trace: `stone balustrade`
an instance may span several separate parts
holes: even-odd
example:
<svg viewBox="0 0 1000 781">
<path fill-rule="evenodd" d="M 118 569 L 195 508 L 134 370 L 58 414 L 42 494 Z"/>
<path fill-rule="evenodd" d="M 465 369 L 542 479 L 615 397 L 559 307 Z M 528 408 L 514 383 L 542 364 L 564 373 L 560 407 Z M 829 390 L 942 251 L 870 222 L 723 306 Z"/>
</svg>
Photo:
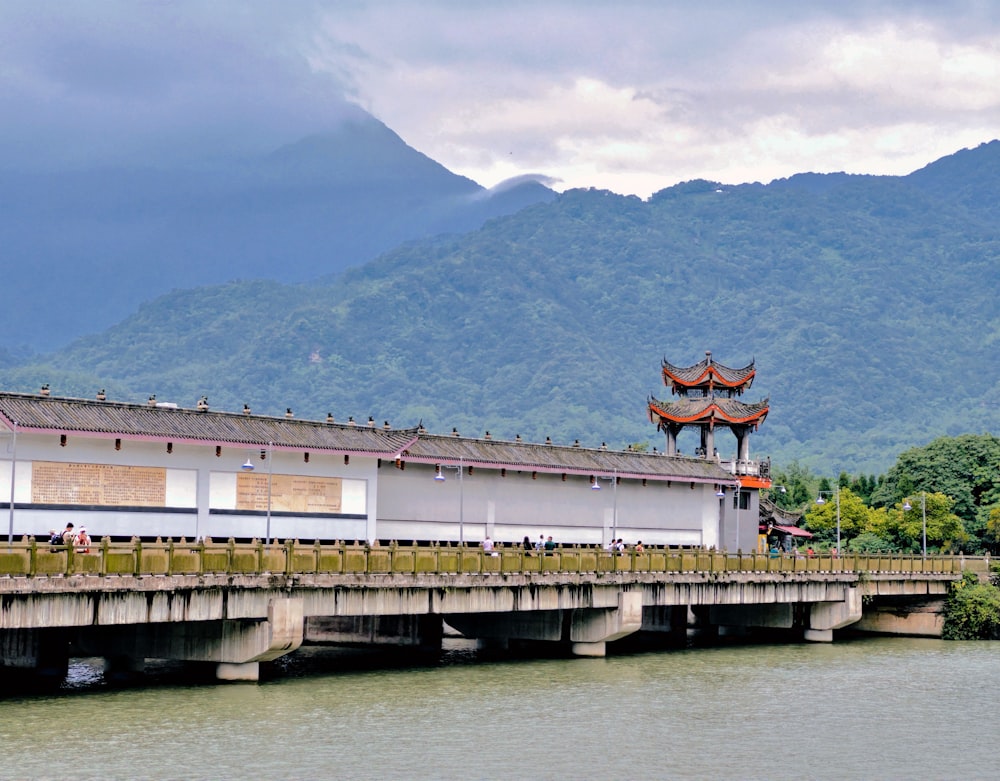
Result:
<svg viewBox="0 0 1000 781">
<path fill-rule="evenodd" d="M 953 574 L 969 571 L 984 573 L 989 572 L 989 558 L 958 555 L 850 554 L 840 557 L 824 554 L 812 556 L 760 553 L 730 553 L 700 549 L 656 548 L 618 553 L 587 546 L 561 546 L 547 552 L 525 551 L 518 547 L 500 548 L 491 553 L 474 546 L 393 544 L 382 546 L 343 542 L 302 544 L 297 541 L 244 543 L 201 541 L 111 542 L 106 538 L 91 547 L 89 554 L 78 553 L 70 546 L 55 546 L 27 538 L 0 548 L 0 576 L 23 577 L 70 576 L 253 574 L 405 574 L 426 575 L 538 573 L 799 573 L 900 573 Z"/>
</svg>

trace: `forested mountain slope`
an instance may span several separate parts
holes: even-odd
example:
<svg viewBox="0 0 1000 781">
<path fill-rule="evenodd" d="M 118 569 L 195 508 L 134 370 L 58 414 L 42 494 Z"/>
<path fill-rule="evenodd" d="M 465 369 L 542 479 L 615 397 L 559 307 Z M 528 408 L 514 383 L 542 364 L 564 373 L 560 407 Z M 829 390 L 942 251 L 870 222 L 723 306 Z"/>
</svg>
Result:
<svg viewBox="0 0 1000 781">
<path fill-rule="evenodd" d="M 407 240 L 449 232 L 463 232 L 480 226 L 485 220 L 555 196 L 539 183 L 527 181 L 494 193 L 452 172 L 410 147 L 385 125 L 359 110 L 356 116 L 324 135 L 309 137 L 258 158 L 204 161 L 186 166 L 151 159 L 142 167 L 46 171 L 0 169 L 0 255 L 4 276 L 4 303 L 0 310 L 0 351 L 22 353 L 64 345 L 74 337 L 104 329 L 133 312 L 140 303 L 174 289 L 258 278 L 295 283 L 358 265 Z"/>
<path fill-rule="evenodd" d="M 944 434 L 996 432 L 1000 427 L 999 309 L 1000 247 L 997 216 L 997 142 L 945 159 L 908 177 L 802 176 L 766 185 L 727 186 L 698 180 L 664 190 L 648 201 L 582 189 L 490 222 L 468 235 L 409 243 L 325 283 L 299 287 L 259 282 L 177 291 L 142 307 L 138 314 L 96 337 L 82 339 L 39 365 L 11 368 L 0 376 L 5 388 L 29 390 L 50 381 L 54 393 L 88 395 L 105 386 L 111 398 L 144 399 L 148 392 L 189 406 L 206 393 L 213 407 L 279 413 L 291 406 L 297 416 L 388 420 L 397 427 L 423 422 L 432 430 L 514 437 L 618 446 L 642 441 L 661 448 L 663 440 L 646 418 L 647 395 L 668 396 L 660 381 L 660 359 L 693 364 L 708 350 L 731 367 L 756 359 L 758 378 L 745 399 L 770 397 L 771 413 L 751 441 L 753 456 L 811 465 L 828 473 L 883 471 L 900 451 Z M 736 440 L 722 432 L 715 443 L 730 456 Z"/>
</svg>

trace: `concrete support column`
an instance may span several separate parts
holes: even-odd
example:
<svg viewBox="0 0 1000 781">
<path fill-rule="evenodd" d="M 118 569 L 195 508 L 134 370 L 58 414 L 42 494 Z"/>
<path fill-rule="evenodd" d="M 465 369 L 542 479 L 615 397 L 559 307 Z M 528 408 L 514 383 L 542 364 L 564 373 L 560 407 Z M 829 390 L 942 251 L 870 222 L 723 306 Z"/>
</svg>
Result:
<svg viewBox="0 0 1000 781">
<path fill-rule="evenodd" d="M 217 680 L 228 682 L 255 682 L 259 680 L 259 662 L 249 662 L 247 663 L 220 663 L 216 665 L 215 676 Z"/>
<path fill-rule="evenodd" d="M 109 670 L 139 670 L 144 660 L 152 658 L 215 663 L 219 680 L 258 680 L 259 662 L 270 661 L 297 649 L 302 644 L 304 623 L 303 604 L 301 598 L 275 598 L 269 602 L 267 620 L 233 619 L 217 621 L 200 621 L 82 628 L 76 632 L 75 643 L 80 652 L 106 658 Z"/>
<path fill-rule="evenodd" d="M 16 687 L 30 680 L 45 680 L 54 682 L 63 680 L 68 672 L 69 658 L 69 644 L 67 635 L 63 630 L 14 629 L 0 632 L 0 680 L 5 687 L 9 681 Z M 25 670 L 31 671 L 29 675 L 25 676 Z"/>
<path fill-rule="evenodd" d="M 862 618 L 862 599 L 858 588 L 851 588 L 846 590 L 844 602 L 818 602 L 811 605 L 809 611 L 809 624 L 804 634 L 804 640 L 815 642 L 833 642 L 833 630 L 842 628 L 857 622 Z"/>
<path fill-rule="evenodd" d="M 572 653 L 577 656 L 604 656 L 606 652 L 606 643 L 619 639 L 635 632 L 641 628 L 643 615 L 642 604 L 642 591 L 618 593 L 618 608 L 577 609 L 572 612 L 570 623 L 570 639 Z"/>
</svg>

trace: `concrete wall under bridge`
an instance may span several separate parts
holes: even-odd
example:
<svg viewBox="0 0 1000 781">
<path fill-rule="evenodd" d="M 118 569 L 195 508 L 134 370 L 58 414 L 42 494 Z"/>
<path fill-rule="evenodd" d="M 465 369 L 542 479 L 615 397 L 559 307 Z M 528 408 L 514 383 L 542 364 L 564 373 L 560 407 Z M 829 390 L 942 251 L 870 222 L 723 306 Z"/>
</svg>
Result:
<svg viewBox="0 0 1000 781">
<path fill-rule="evenodd" d="M 603 655 L 608 644 L 640 631 L 670 636 L 686 628 L 689 611 L 723 632 L 758 627 L 781 628 L 800 627 L 807 640 L 831 641 L 835 630 L 854 625 L 864 627 L 868 605 L 925 605 L 943 597 L 962 569 L 938 565 L 939 572 L 777 571 L 741 571 L 738 557 L 705 557 L 706 569 L 680 567 L 678 571 L 629 570 L 581 571 L 579 552 L 568 559 L 575 569 L 537 564 L 538 572 L 289 572 L 132 575 L 81 574 L 0 578 L 0 663 L 9 668 L 60 671 L 71 653 L 104 656 L 112 667 L 141 670 L 145 659 L 164 658 L 215 664 L 217 677 L 226 680 L 256 680 L 260 663 L 293 651 L 304 642 L 364 645 L 383 643 L 405 644 L 424 649 L 439 647 L 442 620 L 471 637 L 496 644 L 518 639 L 558 642 L 577 655 Z M 927 635 L 927 622 L 910 623 L 899 617 L 889 631 Z M 965 559 L 963 567 L 982 569 L 986 562 Z M 885 619 L 873 619 L 872 629 L 886 631 Z"/>
</svg>

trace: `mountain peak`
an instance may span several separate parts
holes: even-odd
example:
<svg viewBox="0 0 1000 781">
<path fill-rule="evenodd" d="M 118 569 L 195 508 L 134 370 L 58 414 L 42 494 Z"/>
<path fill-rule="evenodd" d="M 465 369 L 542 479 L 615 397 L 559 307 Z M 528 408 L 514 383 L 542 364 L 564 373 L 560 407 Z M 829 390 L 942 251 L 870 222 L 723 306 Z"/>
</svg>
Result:
<svg viewBox="0 0 1000 781">
<path fill-rule="evenodd" d="M 264 166 L 268 171 L 311 176 L 319 178 L 335 177 L 347 181 L 432 179 L 441 181 L 448 180 L 458 192 L 471 192 L 482 189 L 477 183 L 449 171 L 443 166 L 407 144 L 402 138 L 383 123 L 370 115 L 348 118 L 329 131 L 309 135 L 293 143 L 281 147 L 265 157 Z"/>
</svg>

